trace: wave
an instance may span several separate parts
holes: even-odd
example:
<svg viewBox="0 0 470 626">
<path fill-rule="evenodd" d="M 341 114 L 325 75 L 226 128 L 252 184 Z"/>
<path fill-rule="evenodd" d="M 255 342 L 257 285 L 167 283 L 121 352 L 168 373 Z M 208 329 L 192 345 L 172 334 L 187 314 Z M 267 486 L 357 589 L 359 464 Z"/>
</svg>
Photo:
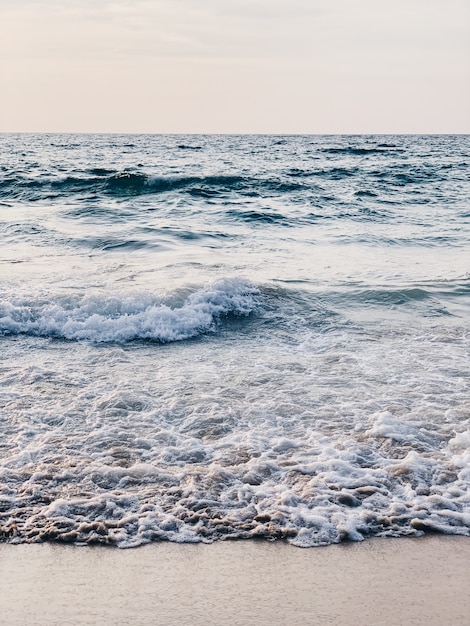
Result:
<svg viewBox="0 0 470 626">
<path fill-rule="evenodd" d="M 233 189 L 244 183 L 245 179 L 241 176 L 235 175 L 183 176 L 150 176 L 146 174 L 131 172 L 118 172 L 102 168 L 94 168 L 86 172 L 90 175 L 80 176 L 70 176 L 55 178 L 48 176 L 33 178 L 10 176 L 0 181 L 0 187 L 4 196 L 27 200 L 48 198 L 50 194 L 93 193 L 122 196 L 158 193 L 200 186 L 217 187 L 227 189 Z"/>
<path fill-rule="evenodd" d="M 176 147 L 179 149 L 184 150 L 201 150 L 203 146 L 195 145 L 180 144 Z"/>
<path fill-rule="evenodd" d="M 161 193 L 188 188 L 191 192 L 206 188 L 212 189 L 217 188 L 227 190 L 236 189 L 246 182 L 244 177 L 237 175 L 182 176 L 150 176 L 142 174 L 124 172 L 115 174 L 106 179 L 102 191 L 111 195 L 128 195 L 151 194 Z"/>
<path fill-rule="evenodd" d="M 325 163 L 312 167 L 295 167 L 265 175 L 246 175 L 242 173 L 187 175 L 152 175 L 139 171 L 118 171 L 103 167 L 97 167 L 63 176 L 58 176 L 48 173 L 33 177 L 11 172 L 0 179 L 0 189 L 3 199 L 14 199 L 28 201 L 48 200 L 76 195 L 90 197 L 126 197 L 177 192 L 203 198 L 210 198 L 232 194 L 252 197 L 322 190 L 321 185 L 334 181 L 357 179 L 361 187 L 379 184 L 383 190 L 389 187 L 398 188 L 446 179 L 455 174 L 455 170 L 445 170 L 444 177 L 442 167 L 433 165 L 410 168 L 409 164 L 388 166 L 367 171 L 356 163 L 352 165 L 329 165 Z M 356 154 L 362 153 L 362 149 L 354 149 Z M 195 146 L 186 149 L 197 150 Z"/>
<path fill-rule="evenodd" d="M 434 296 L 432 292 L 423 288 L 417 287 L 410 287 L 408 288 L 370 289 L 354 291 L 351 292 L 348 299 L 357 301 L 363 304 L 373 304 L 387 306 L 398 306 L 416 302 L 422 302 L 433 298 Z"/>
<path fill-rule="evenodd" d="M 260 305 L 260 294 L 258 288 L 248 280 L 237 278 L 224 278 L 193 292 L 183 299 L 174 294 L 165 300 L 148 294 L 139 294 L 133 297 L 120 297 L 91 294 L 80 298 L 61 298 L 32 302 L 9 300 L 0 300 L 0 336 L 21 334 L 70 340 L 86 340 L 94 343 L 113 342 L 121 343 L 136 340 L 148 340 L 163 343 L 187 340 L 215 330 L 218 321 L 229 316 L 247 316 L 255 312 Z"/>
<path fill-rule="evenodd" d="M 462 279 L 436 281 L 427 283 L 389 286 L 379 286 L 371 287 L 350 285 L 344 290 L 333 290 L 322 294 L 324 301 L 329 303 L 334 309 L 342 311 L 347 315 L 352 309 L 370 312 L 370 308 L 378 310 L 381 314 L 401 311 L 400 314 L 411 313 L 415 318 L 418 314 L 421 321 L 425 318 L 448 317 L 460 318 L 468 316 L 469 306 L 470 285 L 468 280 Z"/>
<path fill-rule="evenodd" d="M 40 178 L 22 178 L 14 176 L 7 177 L 0 181 L 0 187 L 5 198 L 33 200 L 47 199 L 72 194 L 101 194 L 111 196 L 132 196 L 148 194 L 156 194 L 182 190 L 192 195 L 204 197 L 208 197 L 235 192 L 252 195 L 268 192 L 282 193 L 304 189 L 305 185 L 281 179 L 250 178 L 240 175 L 222 174 L 199 176 L 154 176 L 133 172 L 112 172 L 104 168 L 94 168 L 88 172 L 90 176 L 69 176 L 55 179 L 47 176 Z"/>
<path fill-rule="evenodd" d="M 278 213 L 266 211 L 248 210 L 230 210 L 225 213 L 231 218 L 240 221 L 252 223 L 269 224 L 276 224 L 280 223 L 284 225 L 290 225 L 288 218 Z"/>
<path fill-rule="evenodd" d="M 325 167 L 309 169 L 300 169 L 292 168 L 275 176 L 247 176 L 239 174 L 181 175 L 153 175 L 132 171 L 117 171 L 97 167 L 72 175 L 57 177 L 47 174 L 36 177 L 28 177 L 15 174 L 0 179 L 0 187 L 3 198 L 33 201 L 65 197 L 73 195 L 124 197 L 173 192 L 178 191 L 201 197 L 211 197 L 233 193 L 254 197 L 267 194 L 287 194 L 319 187 L 315 179 L 340 180 L 360 175 L 361 170 L 356 167 Z"/>
<path fill-rule="evenodd" d="M 3 481 L 16 487 L 0 495 L 0 540 L 14 543 L 48 541 L 113 545 L 126 548 L 163 540 L 181 543 L 212 542 L 221 539 L 282 539 L 302 548 L 349 541 L 360 541 L 371 536 L 394 537 L 436 532 L 469 536 L 468 495 L 470 431 L 459 428 L 459 432 L 442 436 L 420 422 L 400 418 L 388 411 L 376 411 L 349 436 L 287 437 L 266 421 L 262 427 L 245 426 L 244 432 L 226 430 L 219 442 L 208 445 L 190 433 L 158 427 L 146 434 L 156 437 L 156 449 L 165 451 L 165 463 L 151 456 L 149 440 L 131 434 L 134 429 L 97 428 L 75 454 L 53 433 L 54 454 L 37 460 L 29 453 L 25 463 L 17 449 L 8 464 L 0 468 Z M 133 398 L 112 395 L 94 409 L 100 411 L 110 404 L 139 413 L 144 406 Z M 200 426 L 215 426 L 208 417 L 190 415 Z M 134 460 L 133 456 L 145 444 L 146 460 Z M 20 483 L 23 487 L 20 497 L 14 497 Z M 65 431 L 63 439 L 74 436 Z"/>
<path fill-rule="evenodd" d="M 400 151 L 396 146 L 389 144 L 381 144 L 380 146 L 374 147 L 333 147 L 323 148 L 319 151 L 323 152 L 321 153 L 344 155 L 363 156 L 371 154 L 379 154 L 386 153 L 393 148 L 393 151 Z"/>
<path fill-rule="evenodd" d="M 223 174 L 200 176 L 150 176 L 126 172 L 114 175 L 108 178 L 103 191 L 113 195 L 130 194 L 160 193 L 177 190 L 185 190 L 192 195 L 201 196 L 211 196 L 234 191 L 256 195 L 265 191 L 282 193 L 305 189 L 305 185 L 280 179 L 251 178 L 240 175 Z"/>
</svg>

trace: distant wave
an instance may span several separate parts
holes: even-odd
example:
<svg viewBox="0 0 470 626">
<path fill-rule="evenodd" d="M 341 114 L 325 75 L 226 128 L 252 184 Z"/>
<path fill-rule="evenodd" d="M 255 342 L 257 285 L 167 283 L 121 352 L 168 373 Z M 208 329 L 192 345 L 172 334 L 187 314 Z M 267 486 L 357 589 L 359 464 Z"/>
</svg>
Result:
<svg viewBox="0 0 470 626">
<path fill-rule="evenodd" d="M 259 305 L 259 289 L 248 280 L 237 278 L 226 278 L 193 292 L 181 302 L 174 303 L 143 294 L 125 298 L 117 296 L 101 295 L 88 295 L 79 300 L 54 299 L 32 302 L 9 300 L 0 300 L 0 335 L 22 334 L 71 340 L 87 340 L 95 343 L 110 342 L 126 342 L 134 340 L 150 340 L 163 343 L 189 339 L 214 330 L 217 321 L 229 315 L 246 316 L 254 312 Z"/>
<path fill-rule="evenodd" d="M 201 150 L 203 146 L 195 145 L 180 144 L 176 147 L 178 147 L 178 149 L 189 150 Z"/>
<path fill-rule="evenodd" d="M 70 176 L 52 179 L 48 177 L 36 178 L 7 177 L 0 181 L 0 188 L 4 197 L 34 200 L 73 194 L 102 194 L 112 196 L 126 196 L 162 193 L 181 190 L 196 196 L 208 197 L 222 193 L 238 192 L 250 195 L 255 195 L 265 192 L 276 192 L 281 193 L 304 189 L 305 185 L 280 178 L 276 179 L 252 178 L 239 175 L 223 174 L 199 176 L 154 176 L 133 172 L 110 172 L 105 169 L 95 168 L 89 172 L 90 176 Z"/>
<path fill-rule="evenodd" d="M 57 198 L 62 199 L 73 195 L 90 196 L 126 197 L 175 192 L 185 193 L 196 197 L 209 198 L 234 194 L 244 197 L 268 196 L 318 190 L 321 185 L 334 181 L 349 180 L 362 185 L 379 185 L 381 189 L 396 188 L 448 179 L 455 172 L 442 165 L 417 165 L 412 168 L 407 164 L 389 164 L 384 168 L 378 167 L 366 170 L 356 160 L 351 164 L 325 162 L 318 166 L 292 167 L 266 175 L 249 175 L 238 173 L 196 175 L 188 174 L 151 175 L 140 171 L 117 171 L 102 167 L 73 172 L 66 176 L 55 176 L 46 172 L 34 177 L 11 172 L 0 179 L 0 192 L 3 199 L 14 199 L 32 201 Z M 365 154 L 382 151 L 375 149 L 356 149 L 330 148 L 323 150 L 335 153 Z M 186 149 L 196 150 L 197 146 Z M 360 191 L 367 194 L 367 189 Z"/>
<path fill-rule="evenodd" d="M 361 176 L 361 169 L 355 166 L 323 166 L 314 168 L 292 168 L 269 177 L 236 174 L 186 175 L 149 175 L 144 173 L 125 171 L 119 172 L 103 168 L 93 168 L 85 172 L 63 177 L 53 177 L 45 174 L 36 178 L 13 175 L 0 179 L 0 190 L 4 199 L 11 198 L 32 201 L 66 197 L 77 194 L 125 197 L 165 193 L 178 191 L 199 197 L 211 197 L 233 193 L 251 197 L 294 193 L 318 188 L 319 182 L 324 180 L 335 181 Z M 396 183 L 401 185 L 414 182 L 413 175 L 393 170 L 385 172 L 379 170 L 370 173 L 383 183 Z M 431 177 L 432 173 L 418 171 L 417 177 Z"/>
<path fill-rule="evenodd" d="M 355 147 L 351 146 L 347 147 L 332 147 L 322 148 L 320 151 L 324 153 L 331 154 L 345 155 L 362 156 L 372 154 L 386 153 L 392 149 L 395 151 L 401 151 L 395 145 L 389 144 L 380 144 L 380 146 L 374 147 Z"/>
</svg>

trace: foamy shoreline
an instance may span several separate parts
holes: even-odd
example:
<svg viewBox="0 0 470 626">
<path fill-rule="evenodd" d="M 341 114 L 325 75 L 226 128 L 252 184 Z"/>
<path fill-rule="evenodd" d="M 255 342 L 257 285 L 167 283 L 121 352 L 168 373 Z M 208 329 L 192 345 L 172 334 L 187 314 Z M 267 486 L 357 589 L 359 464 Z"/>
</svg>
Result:
<svg viewBox="0 0 470 626">
<path fill-rule="evenodd" d="M 428 536 L 422 538 L 378 539 L 304 550 L 280 542 L 228 541 L 205 545 L 157 543 L 131 550 L 97 547 L 80 547 L 49 544 L 0 544 L 0 574 L 2 582 L 0 600 L 0 623 L 10 626 L 22 625 L 49 626 L 71 624 L 108 625 L 191 625 L 228 624 L 238 626 L 255 625 L 360 624 L 450 626 L 466 626 L 470 620 L 470 538 L 455 536 Z"/>
</svg>

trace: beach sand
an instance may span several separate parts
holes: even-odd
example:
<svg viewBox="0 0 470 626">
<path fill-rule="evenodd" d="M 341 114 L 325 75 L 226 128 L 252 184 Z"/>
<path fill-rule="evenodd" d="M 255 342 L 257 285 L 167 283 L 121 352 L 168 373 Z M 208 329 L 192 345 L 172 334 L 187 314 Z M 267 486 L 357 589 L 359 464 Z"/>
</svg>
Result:
<svg viewBox="0 0 470 626">
<path fill-rule="evenodd" d="M 133 625 L 210 625 L 257 626 L 338 624 L 345 625 L 384 625 L 468 626 L 470 622 L 470 539 L 465 537 L 429 536 L 417 539 L 370 539 L 362 543 L 353 543 L 308 549 L 295 548 L 282 542 L 270 543 L 252 541 L 220 542 L 210 545 L 187 545 L 161 543 L 128 550 L 99 547 L 80 547 L 48 544 L 16 545 L 0 544 L 0 623 L 10 626 L 43 626 L 88 624 Z"/>
</svg>

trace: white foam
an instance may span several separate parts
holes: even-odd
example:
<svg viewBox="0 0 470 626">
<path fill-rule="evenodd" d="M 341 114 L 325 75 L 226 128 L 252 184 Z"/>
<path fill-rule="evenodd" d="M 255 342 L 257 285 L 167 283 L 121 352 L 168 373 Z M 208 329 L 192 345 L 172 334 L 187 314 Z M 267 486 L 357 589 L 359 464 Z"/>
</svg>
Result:
<svg viewBox="0 0 470 626">
<path fill-rule="evenodd" d="M 427 530 L 470 535 L 470 437 L 468 429 L 468 341 L 464 328 L 454 327 L 442 335 L 385 326 L 376 331 L 345 326 L 325 330 L 284 310 L 289 326 L 287 334 L 278 310 L 263 300 L 263 312 L 250 335 L 234 332 L 229 341 L 191 342 L 164 347 L 146 344 L 111 346 L 82 341 L 47 342 L 30 334 L 2 339 L 2 355 L 8 367 L 0 371 L 0 396 L 6 411 L 0 414 L 2 438 L 0 509 L 0 536 L 9 541 L 55 540 L 111 543 L 124 548 L 162 539 L 178 542 L 213 541 L 223 537 L 281 539 L 306 547 L 372 536 L 420 535 Z M 175 311 L 207 312 L 213 324 L 227 310 L 243 316 L 262 300 L 255 286 L 239 280 L 218 282 L 196 291 L 173 293 L 165 299 L 142 293 L 140 298 L 94 295 L 80 301 L 60 300 L 61 309 L 53 317 L 61 330 L 74 311 L 74 322 L 87 322 L 98 312 L 110 322 L 126 323 L 135 316 L 163 306 Z M 14 305 L 26 307 L 22 324 L 33 321 L 26 302 L 17 298 Z M 35 312 L 51 304 L 51 298 L 36 299 Z M 303 331 L 311 333 L 306 343 Z"/>
<path fill-rule="evenodd" d="M 140 339 L 168 342 L 185 340 L 214 330 L 216 321 L 225 315 L 247 316 L 259 306 L 259 290 L 248 280 L 237 278 L 227 278 L 215 282 L 190 294 L 180 306 L 173 306 L 156 297 L 143 294 L 119 298 L 114 296 L 92 294 L 71 302 L 63 298 L 41 302 L 24 302 L 12 300 L 0 300 L 0 334 L 26 334 L 49 337 L 58 337 L 70 340 L 88 340 L 96 343 L 107 342 L 124 342 Z"/>
<path fill-rule="evenodd" d="M 392 439 L 398 442 L 415 442 L 423 439 L 423 434 L 418 427 L 406 420 L 398 418 L 388 411 L 380 412 L 373 418 L 373 426 L 365 432 L 372 437 L 382 437 Z"/>
</svg>

